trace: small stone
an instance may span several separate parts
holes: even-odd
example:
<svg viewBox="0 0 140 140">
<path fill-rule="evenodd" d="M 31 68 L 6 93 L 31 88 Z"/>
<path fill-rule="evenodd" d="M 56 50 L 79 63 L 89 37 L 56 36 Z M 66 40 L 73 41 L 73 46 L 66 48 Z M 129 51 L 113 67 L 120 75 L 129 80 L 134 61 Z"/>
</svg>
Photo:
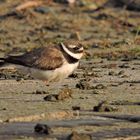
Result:
<svg viewBox="0 0 140 140">
<path fill-rule="evenodd" d="M 56 101 L 56 95 L 48 95 L 44 97 L 44 100 L 47 101 Z"/>
<path fill-rule="evenodd" d="M 84 81 L 80 81 L 80 82 L 76 84 L 76 88 L 83 89 L 81 90 L 90 89 L 90 86 L 88 82 Z"/>
<path fill-rule="evenodd" d="M 117 74 L 113 71 L 110 71 L 108 74 L 108 75 L 115 76 Z"/>
<path fill-rule="evenodd" d="M 51 135 L 52 131 L 50 127 L 44 124 L 38 124 L 34 127 L 34 131 L 38 133 L 45 134 L 49 135 L 50 133 Z"/>
<path fill-rule="evenodd" d="M 128 78 L 130 76 L 126 75 L 121 75 L 120 78 Z"/>
<path fill-rule="evenodd" d="M 41 13 L 42 14 L 46 14 L 50 12 L 50 9 L 46 7 L 38 7 L 34 9 L 36 10 L 34 11 Z"/>
<path fill-rule="evenodd" d="M 72 78 L 78 78 L 78 74 L 76 73 L 71 74 L 69 77 Z"/>
<path fill-rule="evenodd" d="M 73 93 L 71 89 L 67 88 L 65 88 L 61 90 L 57 96 L 56 94 L 56 99 L 59 100 L 63 100 L 67 98 L 71 98 Z"/>
<path fill-rule="evenodd" d="M 131 117 L 130 116 L 129 121 L 134 122 L 140 122 L 140 117 L 138 116 L 134 116 L 136 117 Z"/>
<path fill-rule="evenodd" d="M 8 110 L 5 108 L 1 108 L 3 109 L 0 109 L 2 111 Z"/>
<path fill-rule="evenodd" d="M 119 83 L 113 83 L 110 85 L 115 87 L 119 86 Z"/>
<path fill-rule="evenodd" d="M 81 110 L 80 106 L 72 106 L 72 110 Z"/>
<path fill-rule="evenodd" d="M 108 105 L 106 101 L 103 101 L 101 102 L 96 106 L 93 107 L 93 111 L 98 112 L 111 112 L 119 110 L 115 107 Z"/>
<path fill-rule="evenodd" d="M 48 92 L 39 90 L 34 91 L 36 92 L 32 92 L 35 94 L 48 94 Z"/>
<path fill-rule="evenodd" d="M 68 140 L 92 140 L 92 137 L 88 134 L 80 134 L 74 131 L 68 136 Z"/>
<path fill-rule="evenodd" d="M 128 86 L 134 86 L 134 83 L 132 83 Z"/>
<path fill-rule="evenodd" d="M 103 84 L 99 84 L 94 87 L 96 89 L 105 89 L 106 88 Z"/>
<path fill-rule="evenodd" d="M 93 77 L 99 77 L 97 73 L 90 71 L 87 72 L 83 74 L 84 77 L 88 76 Z"/>
<path fill-rule="evenodd" d="M 99 44 L 94 44 L 90 47 L 95 48 L 100 48 Z"/>
<path fill-rule="evenodd" d="M 123 64 L 118 67 L 123 68 L 129 68 L 130 66 L 126 63 Z"/>
<path fill-rule="evenodd" d="M 121 75 L 125 73 L 125 72 L 126 71 L 122 70 L 117 74 L 120 75 Z"/>
<path fill-rule="evenodd" d="M 87 99 L 84 97 L 79 97 L 79 99 Z"/>
<path fill-rule="evenodd" d="M 104 93 L 98 90 L 94 90 L 93 89 L 92 94 L 99 94 Z"/>
<path fill-rule="evenodd" d="M 67 4 L 73 5 L 76 1 L 77 0 L 53 0 L 56 2 Z"/>
</svg>

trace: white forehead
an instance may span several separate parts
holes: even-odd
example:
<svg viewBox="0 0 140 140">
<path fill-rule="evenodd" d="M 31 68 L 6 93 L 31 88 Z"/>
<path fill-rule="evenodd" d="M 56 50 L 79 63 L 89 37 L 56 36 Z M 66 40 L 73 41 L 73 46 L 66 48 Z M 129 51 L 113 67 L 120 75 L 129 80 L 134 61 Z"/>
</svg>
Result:
<svg viewBox="0 0 140 140">
<path fill-rule="evenodd" d="M 75 45 L 68 45 L 69 48 L 74 48 L 78 46 Z M 84 50 L 83 49 L 83 47 L 79 48 L 80 51 Z"/>
<path fill-rule="evenodd" d="M 77 46 L 75 45 L 68 45 L 69 48 L 75 48 Z"/>
<path fill-rule="evenodd" d="M 79 50 L 79 51 L 83 51 L 84 49 L 82 46 Z"/>
</svg>

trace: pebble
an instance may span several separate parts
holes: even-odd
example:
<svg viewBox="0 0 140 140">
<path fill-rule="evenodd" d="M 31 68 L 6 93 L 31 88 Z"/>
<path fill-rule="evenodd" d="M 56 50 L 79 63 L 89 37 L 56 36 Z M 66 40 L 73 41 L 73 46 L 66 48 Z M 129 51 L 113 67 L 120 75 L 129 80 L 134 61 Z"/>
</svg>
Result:
<svg viewBox="0 0 140 140">
<path fill-rule="evenodd" d="M 49 135 L 50 133 L 51 135 L 52 131 L 50 127 L 44 124 L 38 124 L 34 127 L 34 131 L 38 133 L 45 134 Z"/>
<path fill-rule="evenodd" d="M 92 137 L 88 134 L 81 134 L 77 132 L 73 131 L 68 137 L 68 140 L 92 140 Z"/>
<path fill-rule="evenodd" d="M 98 112 L 111 112 L 119 110 L 115 107 L 108 105 L 109 104 L 105 101 L 100 102 L 97 106 L 95 106 L 93 107 L 93 111 Z"/>
</svg>

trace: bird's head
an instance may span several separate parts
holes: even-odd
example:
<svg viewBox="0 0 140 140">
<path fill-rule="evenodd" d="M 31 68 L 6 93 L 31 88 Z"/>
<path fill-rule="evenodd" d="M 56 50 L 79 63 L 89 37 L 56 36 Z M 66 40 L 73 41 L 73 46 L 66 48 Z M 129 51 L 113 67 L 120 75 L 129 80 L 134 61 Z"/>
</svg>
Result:
<svg viewBox="0 0 140 140">
<path fill-rule="evenodd" d="M 69 55 L 74 58 L 79 60 L 83 55 L 84 51 L 83 45 L 79 42 L 77 41 L 69 41 L 61 43 L 61 45 L 64 51 Z"/>
</svg>

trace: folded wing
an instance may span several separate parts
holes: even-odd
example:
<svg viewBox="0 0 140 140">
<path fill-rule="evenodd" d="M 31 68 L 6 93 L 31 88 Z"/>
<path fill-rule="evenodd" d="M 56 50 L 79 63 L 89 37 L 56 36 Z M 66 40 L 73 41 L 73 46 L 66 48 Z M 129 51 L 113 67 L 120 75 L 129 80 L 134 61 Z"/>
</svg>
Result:
<svg viewBox="0 0 140 140">
<path fill-rule="evenodd" d="M 53 70 L 59 67 L 63 64 L 63 57 L 61 53 L 57 48 L 53 47 L 47 47 L 45 48 L 38 48 L 19 56 L 9 56 L 6 58 L 4 58 L 4 61 L 9 63 L 21 65 L 29 67 L 31 67 L 44 70 Z"/>
</svg>

